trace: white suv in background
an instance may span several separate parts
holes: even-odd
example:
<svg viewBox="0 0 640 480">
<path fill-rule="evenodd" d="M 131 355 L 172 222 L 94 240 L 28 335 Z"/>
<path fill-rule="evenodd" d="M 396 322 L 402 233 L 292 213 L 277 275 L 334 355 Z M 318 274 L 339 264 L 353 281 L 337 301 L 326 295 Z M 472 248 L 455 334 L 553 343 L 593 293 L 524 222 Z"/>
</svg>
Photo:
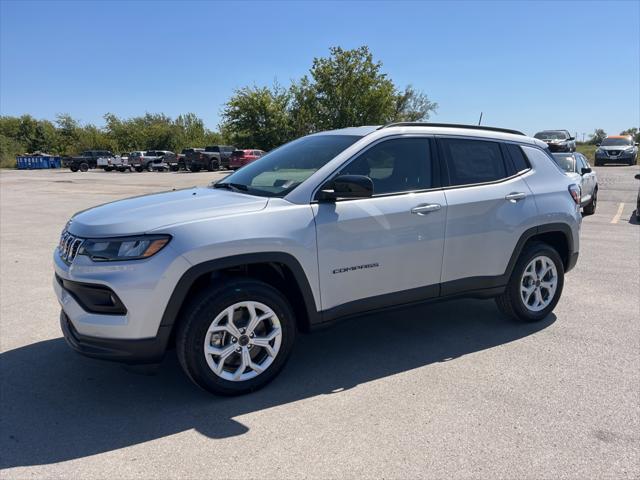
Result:
<svg viewBox="0 0 640 480">
<path fill-rule="evenodd" d="M 67 223 L 54 256 L 56 293 L 62 307 L 61 327 L 70 346 L 84 355 L 132 363 L 157 363 L 172 344 L 185 373 L 199 386 L 217 394 L 238 394 L 260 388 L 276 376 L 287 361 L 299 332 L 307 332 L 341 318 L 393 306 L 460 296 L 496 299 L 500 312 L 522 321 L 537 321 L 550 314 L 561 296 L 565 273 L 575 265 L 579 252 L 580 188 L 557 167 L 545 143 L 512 130 L 454 125 L 401 123 L 378 127 L 360 127 L 313 134 L 288 143 L 207 188 L 186 189 L 118 201 L 78 213 Z"/>
</svg>

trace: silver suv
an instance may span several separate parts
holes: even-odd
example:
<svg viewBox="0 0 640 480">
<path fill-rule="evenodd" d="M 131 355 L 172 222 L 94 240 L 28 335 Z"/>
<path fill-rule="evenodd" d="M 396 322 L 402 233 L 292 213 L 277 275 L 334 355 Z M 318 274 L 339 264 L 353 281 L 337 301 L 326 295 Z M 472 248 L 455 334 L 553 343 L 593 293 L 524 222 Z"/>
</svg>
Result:
<svg viewBox="0 0 640 480">
<path fill-rule="evenodd" d="M 561 296 L 565 274 L 576 264 L 579 249 L 580 189 L 554 162 L 545 143 L 511 130 L 466 126 L 404 123 L 377 127 L 360 127 L 313 134 L 288 143 L 207 188 L 192 188 L 118 201 L 78 213 L 67 223 L 54 256 L 56 294 L 62 307 L 61 327 L 70 346 L 85 355 L 130 363 L 159 363 L 167 347 L 175 345 L 178 359 L 189 378 L 204 389 L 220 394 L 237 394 L 259 389 L 278 374 L 292 351 L 297 334 L 325 326 L 335 320 L 393 306 L 461 296 L 496 299 L 500 312 L 523 321 L 540 321 L 552 311 Z"/>
</svg>

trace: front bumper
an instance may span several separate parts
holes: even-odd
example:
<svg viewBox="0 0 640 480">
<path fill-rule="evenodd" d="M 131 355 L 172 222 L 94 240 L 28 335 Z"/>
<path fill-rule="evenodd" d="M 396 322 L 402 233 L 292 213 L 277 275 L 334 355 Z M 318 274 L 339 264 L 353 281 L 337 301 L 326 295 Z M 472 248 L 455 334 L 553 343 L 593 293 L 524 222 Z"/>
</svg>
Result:
<svg viewBox="0 0 640 480">
<path fill-rule="evenodd" d="M 571 152 L 572 148 L 571 149 L 571 145 L 565 144 L 560 144 L 548 143 L 549 150 L 552 152 Z"/>
<path fill-rule="evenodd" d="M 632 160 L 636 160 L 637 155 L 634 151 L 634 153 L 623 153 L 616 156 L 611 156 L 607 154 L 600 153 L 596 153 L 594 156 L 595 160 L 602 162 L 618 162 L 622 161 L 623 162 L 627 162 Z"/>
<path fill-rule="evenodd" d="M 144 339 L 129 340 L 125 339 L 110 339 L 94 337 L 79 334 L 73 326 L 64 310 L 60 311 L 60 324 L 62 332 L 67 343 L 76 352 L 89 357 L 130 364 L 147 364 L 158 363 L 162 360 L 168 344 L 171 332 L 171 326 L 161 326 L 156 337 Z"/>
</svg>

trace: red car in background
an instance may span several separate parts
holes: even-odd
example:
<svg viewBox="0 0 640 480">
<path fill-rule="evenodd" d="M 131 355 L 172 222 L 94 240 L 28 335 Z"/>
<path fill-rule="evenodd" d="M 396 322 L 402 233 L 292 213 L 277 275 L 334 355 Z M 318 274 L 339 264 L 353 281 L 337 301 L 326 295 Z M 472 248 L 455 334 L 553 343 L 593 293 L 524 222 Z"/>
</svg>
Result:
<svg viewBox="0 0 640 480">
<path fill-rule="evenodd" d="M 266 153 L 262 150 L 244 149 L 242 150 L 236 150 L 232 152 L 230 159 L 229 168 L 233 170 L 236 170 L 258 159 Z"/>
</svg>

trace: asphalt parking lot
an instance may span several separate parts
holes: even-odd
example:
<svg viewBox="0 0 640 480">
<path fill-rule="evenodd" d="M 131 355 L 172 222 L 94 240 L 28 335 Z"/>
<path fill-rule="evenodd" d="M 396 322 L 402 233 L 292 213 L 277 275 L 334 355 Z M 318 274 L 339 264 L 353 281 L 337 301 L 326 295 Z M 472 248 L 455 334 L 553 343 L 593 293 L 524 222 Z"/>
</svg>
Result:
<svg viewBox="0 0 640 480">
<path fill-rule="evenodd" d="M 632 218 L 639 184 L 633 177 L 640 167 L 596 167 L 601 186 L 597 214 L 583 219 L 579 265 L 566 277 L 564 294 L 554 314 L 538 324 L 519 324 L 501 317 L 492 301 L 467 300 L 421 306 L 359 318 L 315 334 L 300 337 L 289 365 L 273 383 L 258 393 L 236 398 L 217 398 L 199 390 L 184 377 L 173 354 L 168 355 L 158 375 L 134 374 L 120 366 L 84 358 L 67 349 L 58 327 L 59 307 L 51 289 L 51 256 L 65 222 L 75 211 L 123 197 L 207 183 L 222 174 L 37 171 L 1 171 L 0 176 L 0 372 L 0 465 L 2 478 L 102 478 L 107 471 L 112 478 L 355 478 L 640 478 L 640 225 Z"/>
</svg>

